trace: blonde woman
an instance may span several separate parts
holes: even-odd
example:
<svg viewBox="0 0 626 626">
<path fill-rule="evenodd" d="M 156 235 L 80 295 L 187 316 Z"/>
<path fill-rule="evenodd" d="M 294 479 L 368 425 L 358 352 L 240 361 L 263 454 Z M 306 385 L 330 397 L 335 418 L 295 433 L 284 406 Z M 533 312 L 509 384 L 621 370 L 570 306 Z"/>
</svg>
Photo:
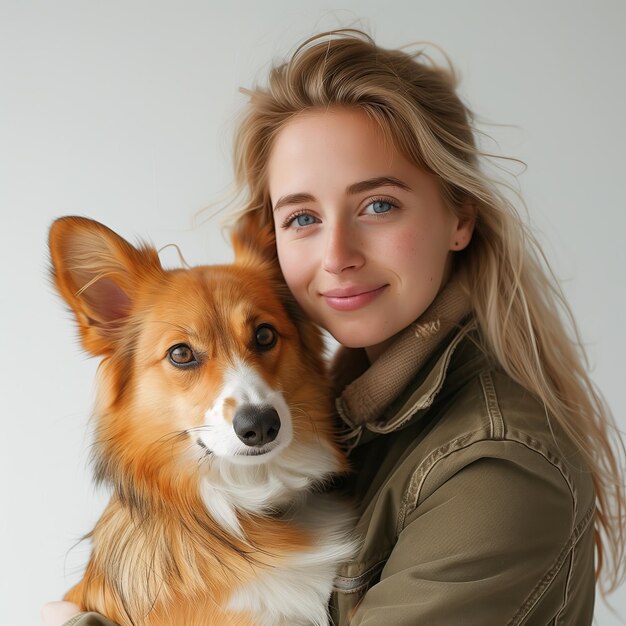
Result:
<svg viewBox="0 0 626 626">
<path fill-rule="evenodd" d="M 332 364 L 338 417 L 353 469 L 343 488 L 355 505 L 362 547 L 354 560 L 342 565 L 331 602 L 331 616 L 337 625 L 492 624 L 592 624 L 596 581 L 601 577 L 602 590 L 612 590 L 623 578 L 624 527 L 623 446 L 608 410 L 585 371 L 585 358 L 571 314 L 538 246 L 499 187 L 484 172 L 469 113 L 456 94 L 453 70 L 437 67 L 422 55 L 379 48 L 364 32 L 345 30 L 316 36 L 301 46 L 289 61 L 272 69 L 267 86 L 248 92 L 250 99 L 235 141 L 236 179 L 247 200 L 239 217 L 273 229 L 276 243 L 271 250 L 301 308 L 341 344 Z M 47 624 L 59 624 L 76 612 L 74 607 L 59 603 L 46 607 Z M 109 623 L 94 614 L 72 617 L 75 626 Z"/>
</svg>

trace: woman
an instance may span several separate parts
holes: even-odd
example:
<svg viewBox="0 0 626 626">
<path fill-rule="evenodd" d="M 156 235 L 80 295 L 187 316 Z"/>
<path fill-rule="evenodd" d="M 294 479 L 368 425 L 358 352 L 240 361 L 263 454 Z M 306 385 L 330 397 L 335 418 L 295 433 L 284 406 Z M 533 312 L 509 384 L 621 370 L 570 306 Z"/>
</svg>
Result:
<svg viewBox="0 0 626 626">
<path fill-rule="evenodd" d="M 543 267 L 541 250 L 496 185 L 482 172 L 468 111 L 456 95 L 454 72 L 433 66 L 424 56 L 382 49 L 363 33 L 349 30 L 319 35 L 301 46 L 288 62 L 273 69 L 266 89 L 253 90 L 236 139 L 236 177 L 247 198 L 240 217 L 274 225 L 277 259 L 289 287 L 304 310 L 342 345 L 333 362 L 338 411 L 353 471 L 345 486 L 356 506 L 363 545 L 355 560 L 342 567 L 331 606 L 336 624 L 591 624 L 596 578 L 603 573 L 604 589 L 613 589 L 623 577 L 624 495 L 619 460 L 623 447 L 606 406 L 587 375 L 574 321 L 553 276 Z M 61 624 L 75 609 L 63 603 L 48 607 L 47 624 Z M 73 625 L 104 624 L 98 617 L 82 616 Z M 54 610 L 71 612 L 55 618 Z"/>
</svg>

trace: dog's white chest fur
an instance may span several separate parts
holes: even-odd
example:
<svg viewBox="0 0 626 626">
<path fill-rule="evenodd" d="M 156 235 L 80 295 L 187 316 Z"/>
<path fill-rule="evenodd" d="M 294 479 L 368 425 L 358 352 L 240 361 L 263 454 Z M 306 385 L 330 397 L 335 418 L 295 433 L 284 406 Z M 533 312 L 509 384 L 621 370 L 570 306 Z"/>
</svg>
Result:
<svg viewBox="0 0 626 626">
<path fill-rule="evenodd" d="M 355 550 L 356 544 L 350 533 L 350 521 L 348 509 L 334 499 L 323 495 L 311 495 L 306 504 L 297 514 L 296 521 L 311 530 L 315 538 L 315 543 L 308 552 L 294 553 L 284 567 L 268 567 L 261 572 L 258 578 L 234 590 L 227 605 L 229 609 L 254 613 L 258 626 L 326 626 L 330 623 L 327 608 L 332 589 L 333 581 L 340 564 L 350 558 Z"/>
</svg>

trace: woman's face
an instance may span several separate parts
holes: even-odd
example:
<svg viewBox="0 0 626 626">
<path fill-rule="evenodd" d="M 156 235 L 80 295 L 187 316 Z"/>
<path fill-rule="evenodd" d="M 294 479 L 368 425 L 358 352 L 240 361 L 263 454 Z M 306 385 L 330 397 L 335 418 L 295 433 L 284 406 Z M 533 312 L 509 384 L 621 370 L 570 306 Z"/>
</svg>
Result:
<svg viewBox="0 0 626 626">
<path fill-rule="evenodd" d="M 274 217 L 278 257 L 286 282 L 304 311 L 346 347 L 366 347 L 371 362 L 392 338 L 421 315 L 432 302 L 450 274 L 451 251 L 463 249 L 471 239 L 473 221 L 461 221 L 445 206 L 435 177 L 413 165 L 385 141 L 379 128 L 362 110 L 345 108 L 305 112 L 291 119 L 278 133 L 268 163 L 269 187 Z"/>
</svg>

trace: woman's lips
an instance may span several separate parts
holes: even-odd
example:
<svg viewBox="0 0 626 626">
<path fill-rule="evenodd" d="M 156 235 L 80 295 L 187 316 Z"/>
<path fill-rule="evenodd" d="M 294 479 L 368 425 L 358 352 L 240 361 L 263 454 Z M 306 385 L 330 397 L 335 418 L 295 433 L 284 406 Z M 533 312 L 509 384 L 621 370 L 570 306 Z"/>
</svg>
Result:
<svg viewBox="0 0 626 626">
<path fill-rule="evenodd" d="M 322 299 L 332 308 L 339 311 L 354 311 L 367 305 L 379 296 L 388 285 L 384 285 L 376 288 L 350 288 L 334 289 L 321 293 Z"/>
</svg>

